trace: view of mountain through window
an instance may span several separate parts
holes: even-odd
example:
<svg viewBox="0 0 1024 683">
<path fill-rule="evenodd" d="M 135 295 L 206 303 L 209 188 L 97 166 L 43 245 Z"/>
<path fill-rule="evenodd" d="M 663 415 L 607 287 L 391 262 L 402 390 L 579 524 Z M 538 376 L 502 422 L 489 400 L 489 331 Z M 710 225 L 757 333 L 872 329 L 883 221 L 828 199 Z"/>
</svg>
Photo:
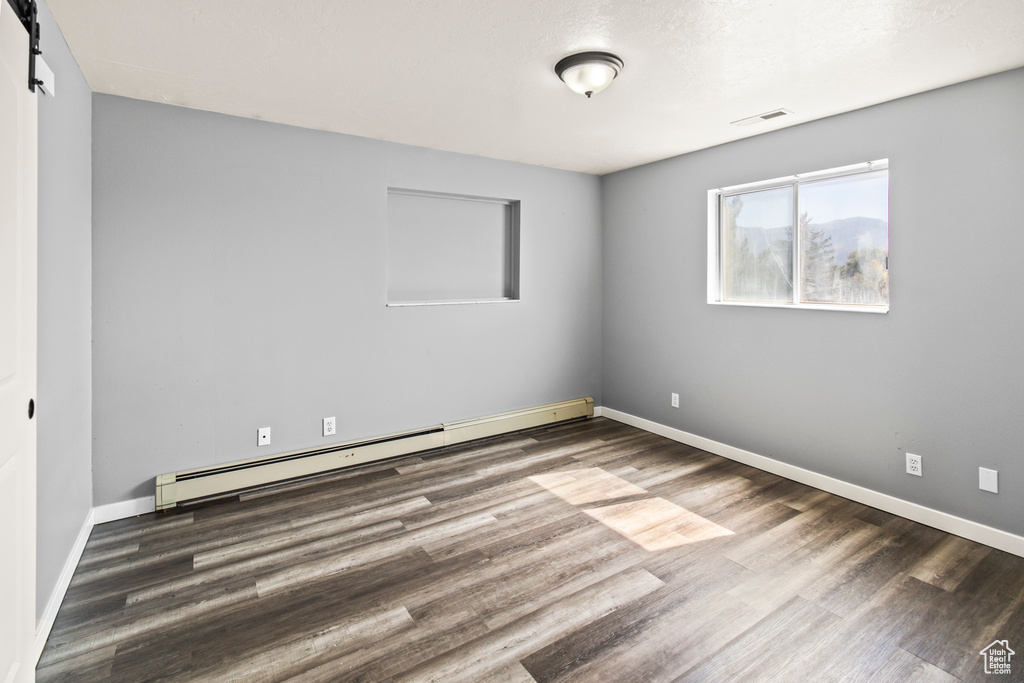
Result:
<svg viewBox="0 0 1024 683">
<path fill-rule="evenodd" d="M 806 302 L 881 305 L 888 304 L 888 171 L 880 171 L 801 184 L 799 188 L 800 202 L 799 222 L 801 251 L 802 300 Z"/>
<path fill-rule="evenodd" d="M 718 262 L 717 284 L 718 297 L 709 288 L 709 301 L 778 305 L 888 307 L 889 298 L 888 245 L 888 170 L 883 161 L 856 167 L 850 173 L 826 172 L 794 177 L 746 191 L 741 187 L 716 192 L 718 215 L 715 225 L 719 250 L 708 263 Z"/>
</svg>

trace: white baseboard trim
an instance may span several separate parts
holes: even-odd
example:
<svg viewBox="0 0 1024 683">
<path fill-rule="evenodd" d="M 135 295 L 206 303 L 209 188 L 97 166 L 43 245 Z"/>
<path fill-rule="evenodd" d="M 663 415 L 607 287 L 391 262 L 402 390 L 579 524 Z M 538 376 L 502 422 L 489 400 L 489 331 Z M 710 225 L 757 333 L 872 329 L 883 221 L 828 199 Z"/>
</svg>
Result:
<svg viewBox="0 0 1024 683">
<path fill-rule="evenodd" d="M 606 407 L 595 407 L 594 413 L 697 448 L 855 501 L 1024 558 L 1024 537 L 975 522 L 805 469 L 770 458 Z"/>
<path fill-rule="evenodd" d="M 595 406 L 593 409 L 593 417 L 599 417 L 603 416 L 603 408 L 600 406 Z"/>
<path fill-rule="evenodd" d="M 155 511 L 155 495 L 99 506 L 93 508 L 94 524 L 99 524 L 153 512 Z"/>
<path fill-rule="evenodd" d="M 38 662 L 46 643 L 58 612 L 89 538 L 92 530 L 95 525 L 139 515 L 155 511 L 155 495 L 91 508 L 87 514 L 77 538 L 70 552 L 58 581 L 37 624 L 34 646 L 34 661 Z"/>
<path fill-rule="evenodd" d="M 94 525 L 94 517 L 95 509 L 91 508 L 87 514 L 82 526 L 51 595 L 40 619 L 37 624 L 34 646 L 34 654 L 33 661 L 38 662 L 44 648 L 58 612 L 75 571 L 83 553 Z"/>
</svg>

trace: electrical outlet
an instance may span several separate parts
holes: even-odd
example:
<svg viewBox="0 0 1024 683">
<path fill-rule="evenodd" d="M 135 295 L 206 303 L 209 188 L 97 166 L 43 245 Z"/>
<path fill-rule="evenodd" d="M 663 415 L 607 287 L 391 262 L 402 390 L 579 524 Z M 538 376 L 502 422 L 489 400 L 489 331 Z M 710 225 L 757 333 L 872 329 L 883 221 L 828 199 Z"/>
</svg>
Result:
<svg viewBox="0 0 1024 683">
<path fill-rule="evenodd" d="M 266 427 L 264 428 L 258 428 L 258 441 L 257 446 L 263 446 L 271 444 L 271 427 Z"/>
<path fill-rule="evenodd" d="M 909 453 L 906 453 L 906 473 L 917 476 L 923 476 L 923 471 L 922 456 Z"/>
<path fill-rule="evenodd" d="M 979 489 L 994 493 L 998 493 L 998 471 L 982 467 L 979 467 Z"/>
<path fill-rule="evenodd" d="M 674 408 L 679 408 L 679 393 L 671 393 L 671 406 Z"/>
<path fill-rule="evenodd" d="M 322 421 L 322 435 L 326 437 L 326 436 L 330 436 L 335 435 L 336 431 L 336 417 L 325 417 Z"/>
</svg>

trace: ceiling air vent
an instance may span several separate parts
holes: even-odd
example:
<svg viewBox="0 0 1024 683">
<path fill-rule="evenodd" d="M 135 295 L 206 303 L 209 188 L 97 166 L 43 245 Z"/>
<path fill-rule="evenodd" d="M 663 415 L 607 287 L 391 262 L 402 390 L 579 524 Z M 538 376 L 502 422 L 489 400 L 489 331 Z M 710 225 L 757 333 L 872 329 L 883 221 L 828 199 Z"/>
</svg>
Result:
<svg viewBox="0 0 1024 683">
<path fill-rule="evenodd" d="M 765 113 L 731 122 L 731 125 L 743 127 L 757 124 L 780 117 L 788 115 L 792 115 L 793 112 L 785 109 L 777 109 Z"/>
</svg>

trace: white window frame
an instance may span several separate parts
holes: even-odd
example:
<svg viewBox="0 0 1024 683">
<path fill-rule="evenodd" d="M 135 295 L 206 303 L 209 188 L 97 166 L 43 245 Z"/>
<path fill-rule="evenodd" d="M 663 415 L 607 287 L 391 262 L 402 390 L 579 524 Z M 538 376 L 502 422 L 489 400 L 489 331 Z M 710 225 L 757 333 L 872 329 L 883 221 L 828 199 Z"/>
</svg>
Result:
<svg viewBox="0 0 1024 683">
<path fill-rule="evenodd" d="M 800 301 L 800 278 L 796 276 L 800 271 L 798 240 L 794 237 L 793 302 L 737 301 L 724 301 L 724 258 L 722 244 L 723 226 L 721 225 L 723 204 L 726 197 L 739 193 L 787 187 L 794 187 L 794 198 L 799 198 L 799 188 L 801 183 L 885 170 L 889 168 L 888 158 L 809 173 L 798 174 L 757 182 L 708 190 L 708 250 L 707 273 L 707 303 L 715 305 L 748 307 L 843 311 L 875 313 L 888 313 L 889 305 L 869 305 L 830 303 L 808 303 Z M 794 201 L 793 210 L 794 235 L 796 237 L 799 212 L 799 201 Z"/>
</svg>

